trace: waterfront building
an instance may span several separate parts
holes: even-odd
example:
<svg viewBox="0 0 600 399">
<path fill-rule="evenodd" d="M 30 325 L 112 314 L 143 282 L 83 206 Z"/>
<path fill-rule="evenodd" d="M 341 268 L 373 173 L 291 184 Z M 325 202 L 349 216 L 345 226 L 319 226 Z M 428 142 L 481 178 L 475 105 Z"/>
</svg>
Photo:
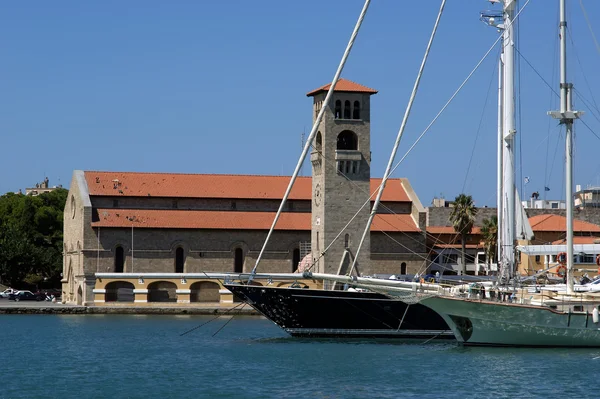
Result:
<svg viewBox="0 0 600 399">
<path fill-rule="evenodd" d="M 160 302 L 185 303 L 218 299 L 224 295 L 220 282 L 201 275 L 206 272 L 248 273 L 252 270 L 290 179 L 286 176 L 150 173 L 75 170 L 73 174 L 64 214 L 63 302 L 89 304 L 126 298 L 137 303 Z M 298 178 L 257 271 L 267 273 L 290 273 L 296 271 L 299 262 L 310 253 L 316 260 L 343 226 L 378 187 L 382 179 L 370 178 L 370 96 L 377 91 L 346 80 L 340 80 L 315 140 L 315 150 L 311 155 L 314 176 Z M 361 274 L 394 274 L 415 272 L 426 267 L 425 211 L 407 179 L 389 179 L 360 260 Z M 339 267 L 347 267 L 356 248 L 369 214 L 367 204 L 318 264 L 326 272 L 337 272 Z M 313 114 L 320 110 L 327 85 L 307 93 L 313 100 Z"/>
</svg>

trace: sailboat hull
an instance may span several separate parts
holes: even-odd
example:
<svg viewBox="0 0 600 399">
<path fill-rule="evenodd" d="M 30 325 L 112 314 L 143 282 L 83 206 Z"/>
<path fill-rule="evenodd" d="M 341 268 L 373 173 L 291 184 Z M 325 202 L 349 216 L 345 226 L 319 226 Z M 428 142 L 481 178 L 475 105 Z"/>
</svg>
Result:
<svg viewBox="0 0 600 399">
<path fill-rule="evenodd" d="M 454 339 L 454 335 L 440 316 L 429 308 L 418 304 L 409 306 L 405 303 L 396 299 L 392 299 L 381 294 L 369 292 L 331 291 L 317 289 L 258 286 L 235 284 L 225 284 L 225 287 L 292 336 L 301 337 L 361 337 L 384 338 L 441 338 Z"/>
<path fill-rule="evenodd" d="M 600 347 L 600 323 L 593 323 L 592 314 L 583 312 L 571 313 L 558 312 L 547 307 L 485 301 L 470 300 L 461 298 L 443 297 L 432 297 L 421 300 L 422 304 L 431 308 L 441 315 L 454 333 L 459 343 L 466 345 L 493 346 L 561 347 Z"/>
</svg>

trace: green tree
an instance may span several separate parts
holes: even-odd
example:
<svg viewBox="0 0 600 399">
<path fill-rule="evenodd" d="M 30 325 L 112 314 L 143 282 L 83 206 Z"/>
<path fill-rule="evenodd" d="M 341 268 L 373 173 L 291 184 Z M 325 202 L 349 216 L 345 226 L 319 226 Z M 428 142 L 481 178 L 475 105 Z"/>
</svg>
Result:
<svg viewBox="0 0 600 399">
<path fill-rule="evenodd" d="M 493 262 L 496 256 L 498 241 L 498 219 L 496 215 L 495 215 L 485 219 L 484 218 L 481 232 L 484 244 L 484 249 L 488 260 L 488 264 Z"/>
<path fill-rule="evenodd" d="M 49 282 L 53 285 L 59 285 L 62 266 L 63 229 L 63 212 L 68 192 L 64 189 L 58 189 L 34 197 L 11 193 L 0 196 L 0 282 L 15 286 L 22 282 L 31 282 L 37 279 Z"/>
<path fill-rule="evenodd" d="M 466 274 L 466 243 L 468 235 L 471 233 L 477 211 L 477 209 L 474 205 L 471 195 L 461 194 L 455 198 L 454 207 L 450 215 L 450 221 L 452 222 L 454 229 L 461 237 L 462 252 L 461 257 L 462 262 L 461 273 Z"/>
</svg>

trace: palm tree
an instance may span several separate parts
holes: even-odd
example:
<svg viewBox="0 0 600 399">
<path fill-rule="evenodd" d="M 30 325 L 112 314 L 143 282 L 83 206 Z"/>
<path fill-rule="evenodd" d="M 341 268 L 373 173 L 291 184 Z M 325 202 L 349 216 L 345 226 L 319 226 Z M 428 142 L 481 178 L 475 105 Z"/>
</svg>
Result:
<svg viewBox="0 0 600 399">
<path fill-rule="evenodd" d="M 483 224 L 481 230 L 481 232 L 484 244 L 484 248 L 488 262 L 488 265 L 493 262 L 496 255 L 498 239 L 498 219 L 495 214 L 488 219 L 487 218 L 483 220 Z"/>
<path fill-rule="evenodd" d="M 463 193 L 456 197 L 454 203 L 454 207 L 450 215 L 450 220 L 452 223 L 455 231 L 461 236 L 462 252 L 461 256 L 462 262 L 462 274 L 466 274 L 466 259 L 465 255 L 466 251 L 466 243 L 468 235 L 470 234 L 475 221 L 475 217 L 477 213 L 477 209 L 474 205 L 472 197 Z"/>
</svg>

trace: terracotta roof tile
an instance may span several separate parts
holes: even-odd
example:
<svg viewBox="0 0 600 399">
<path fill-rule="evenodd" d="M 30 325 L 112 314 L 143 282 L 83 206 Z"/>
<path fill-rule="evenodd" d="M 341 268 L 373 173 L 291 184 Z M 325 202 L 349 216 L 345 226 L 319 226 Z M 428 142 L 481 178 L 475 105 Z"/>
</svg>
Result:
<svg viewBox="0 0 600 399">
<path fill-rule="evenodd" d="M 94 209 L 92 227 L 163 228 L 253 230 L 266 230 L 270 228 L 275 216 L 274 212 L 209 211 L 179 210 L 100 209 Z M 406 214 L 401 215 L 383 214 L 375 217 L 371 231 L 402 232 L 419 232 L 418 228 L 411 216 Z M 309 231 L 311 224 L 311 213 L 299 213 L 287 212 L 282 214 L 276 226 L 276 230 L 302 230 Z"/>
<path fill-rule="evenodd" d="M 452 226 L 427 226 L 426 231 L 430 234 L 456 234 L 456 232 Z M 473 226 L 473 227 L 470 234 L 480 234 L 480 227 L 476 226 Z"/>
<path fill-rule="evenodd" d="M 290 176 L 231 175 L 207 174 L 144 173 L 138 172 L 114 172 L 86 171 L 85 176 L 90 196 L 168 197 L 177 198 L 218 198 L 241 199 L 276 199 L 281 200 L 290 181 Z M 389 179 L 381 201 L 396 202 L 411 202 L 401 183 L 402 179 Z M 289 199 L 294 200 L 311 200 L 312 192 L 311 177 L 298 177 L 292 189 Z M 381 182 L 381 178 L 372 178 L 371 183 L 371 194 L 376 190 Z"/>
<path fill-rule="evenodd" d="M 529 218 L 529 222 L 534 232 L 538 231 L 540 232 L 544 231 L 561 232 L 566 230 L 566 219 L 564 216 L 553 214 L 543 214 L 541 215 L 537 215 Z M 600 226 L 587 222 L 579 220 L 573 220 L 573 230 L 579 232 L 600 232 Z"/>
<path fill-rule="evenodd" d="M 575 245 L 584 244 L 593 244 L 600 243 L 600 237 L 590 236 L 574 236 L 573 238 L 573 242 Z M 557 240 L 551 243 L 554 245 L 562 245 L 566 244 L 566 238 L 564 239 Z"/>
<path fill-rule="evenodd" d="M 334 90 L 336 92 L 359 92 L 363 93 L 376 94 L 378 91 L 343 78 L 340 78 L 337 83 Z M 330 90 L 331 82 L 308 93 L 307 92 L 307 96 L 313 96 L 321 92 Z"/>
</svg>

